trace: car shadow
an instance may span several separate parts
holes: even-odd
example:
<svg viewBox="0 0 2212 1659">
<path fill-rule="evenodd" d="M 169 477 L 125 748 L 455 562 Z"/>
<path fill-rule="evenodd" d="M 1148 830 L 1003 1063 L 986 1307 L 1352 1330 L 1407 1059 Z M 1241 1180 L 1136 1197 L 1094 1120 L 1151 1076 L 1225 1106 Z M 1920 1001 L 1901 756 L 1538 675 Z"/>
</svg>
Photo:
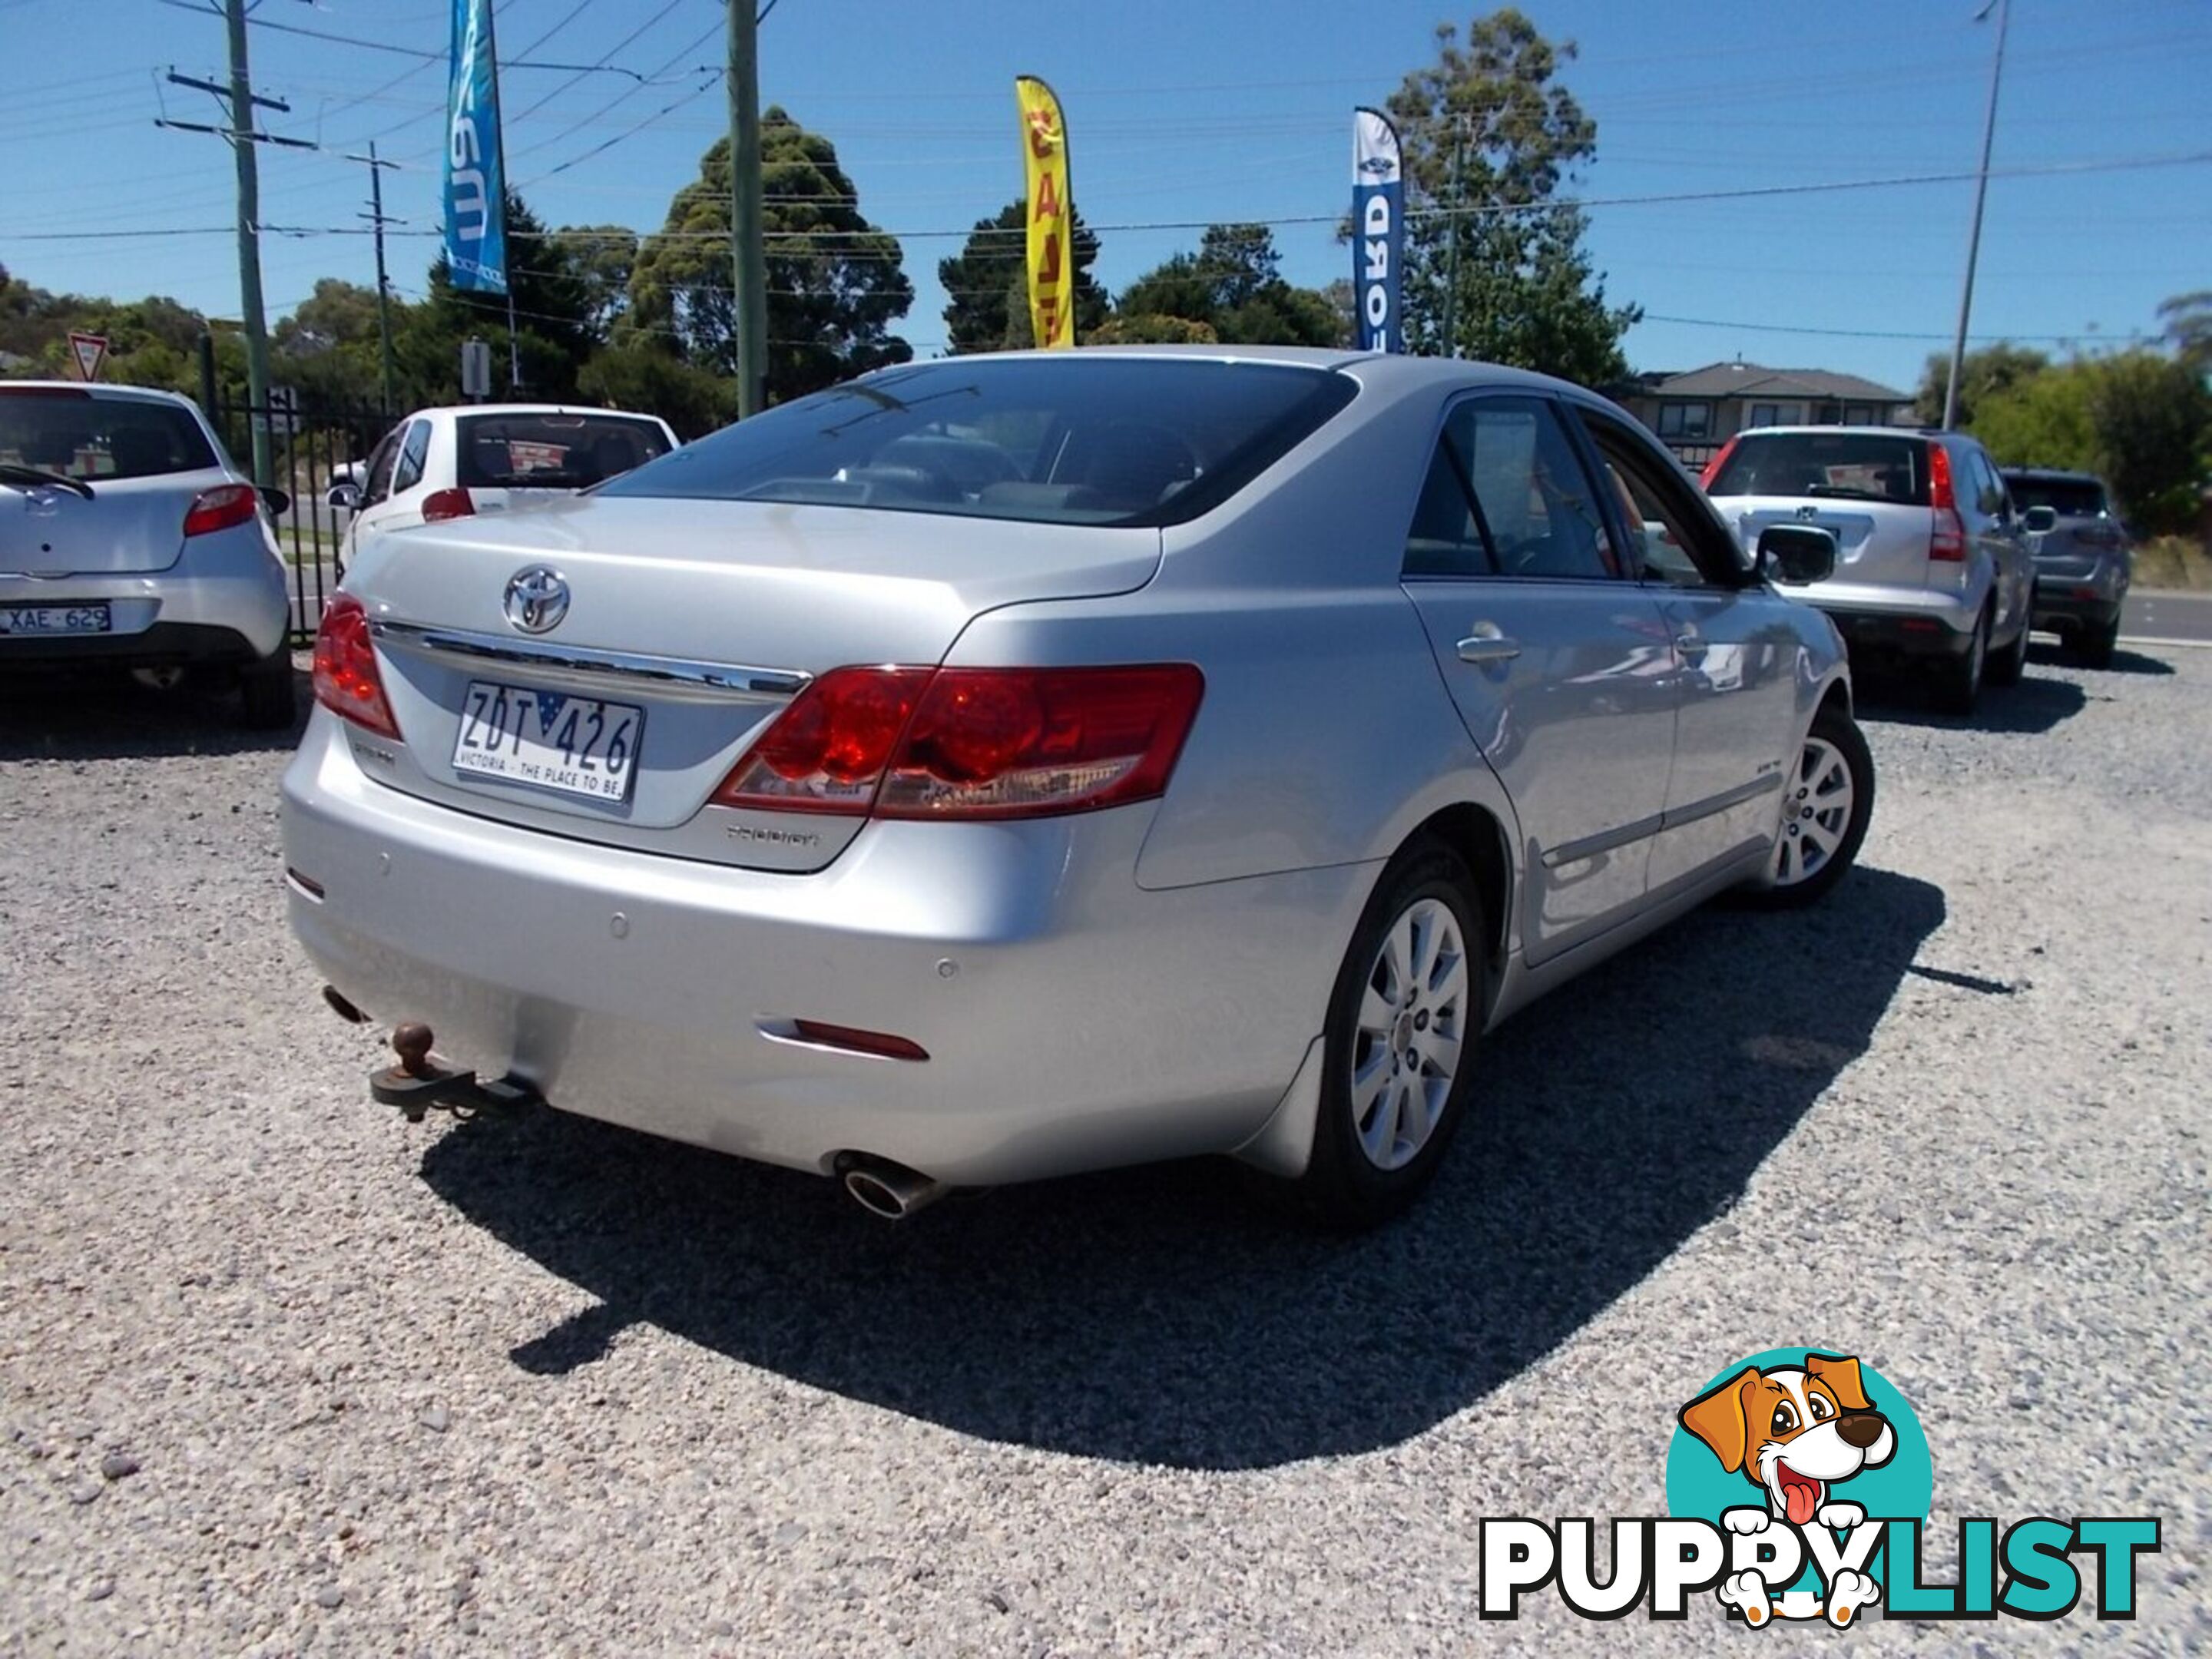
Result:
<svg viewBox="0 0 2212 1659">
<path fill-rule="evenodd" d="M 186 683 L 168 690 L 150 689 L 118 672 L 11 676 L 0 681 L 0 761 L 33 759 L 80 760 L 289 751 L 296 746 L 313 698 L 310 678 L 295 666 L 296 719 L 287 731 L 259 732 L 243 729 L 235 694 Z"/>
<path fill-rule="evenodd" d="M 1485 1043 L 1479 1107 L 1432 1190 L 1407 1219 L 1365 1237 L 1328 1237 L 1291 1219 L 1233 1164 L 1205 1161 L 1040 1183 L 947 1202 L 896 1228 L 868 1218 L 818 1177 L 744 1164 L 555 1112 L 457 1124 L 423 1155 L 426 1182 L 471 1221 L 596 1298 L 596 1304 L 547 1330 L 524 1316 L 501 1334 L 519 1367 L 555 1376 L 592 1364 L 627 1327 L 641 1322 L 793 1380 L 1000 1442 L 1094 1457 L 1212 1469 L 1249 1468 L 1397 1444 L 1487 1395 L 1563 1341 L 1735 1203 L 1751 1175 L 1868 1042 L 1917 951 L 1946 915 L 1942 891 L 1918 879 L 1860 868 L 1816 909 L 1786 916 L 1708 908 L 1517 1017 Z"/>
<path fill-rule="evenodd" d="M 2012 686 L 1984 685 L 1974 714 L 1961 717 L 1933 708 L 1927 688 L 1908 678 L 1870 673 L 1856 678 L 1855 713 L 1862 721 L 2024 735 L 2044 734 L 2081 711 L 2092 699 L 2081 685 L 2071 680 L 2027 673 Z"/>
<path fill-rule="evenodd" d="M 2028 658 L 2031 665 L 2072 668 L 2087 672 L 2112 672 L 2170 678 L 2178 671 L 2168 662 L 2130 649 L 2117 648 L 2109 661 L 2100 668 L 2092 670 L 2075 661 L 2069 649 L 2063 646 L 2039 640 L 2032 642 Z"/>
</svg>

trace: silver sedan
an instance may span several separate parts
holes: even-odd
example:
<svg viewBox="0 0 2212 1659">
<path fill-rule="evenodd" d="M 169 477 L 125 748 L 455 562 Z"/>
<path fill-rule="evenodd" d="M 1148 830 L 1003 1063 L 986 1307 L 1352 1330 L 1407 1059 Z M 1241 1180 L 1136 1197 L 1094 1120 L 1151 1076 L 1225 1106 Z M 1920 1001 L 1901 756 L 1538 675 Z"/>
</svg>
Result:
<svg viewBox="0 0 2212 1659">
<path fill-rule="evenodd" d="M 684 1141 L 834 1176 L 879 1213 L 906 1214 L 943 1191 L 1190 1154 L 1231 1153 L 1283 1179 L 1310 1211 L 1347 1225 L 1388 1218 L 1425 1185 L 1481 1091 L 1480 1038 L 1519 1006 L 1687 909 L 1732 889 L 1785 906 L 1814 899 L 1845 873 L 1865 832 L 1875 783 L 1833 627 L 1767 583 L 1816 580 L 1835 551 L 1825 532 L 1778 526 L 1747 556 L 1685 473 L 1613 404 L 1551 379 L 1462 362 L 1309 350 L 1083 350 L 907 365 L 780 407 L 546 511 L 398 531 L 365 551 L 325 619 L 315 657 L 316 711 L 283 788 L 292 923 L 342 1013 L 402 1024 L 379 1097 L 415 1106 L 536 1100 Z"/>
</svg>

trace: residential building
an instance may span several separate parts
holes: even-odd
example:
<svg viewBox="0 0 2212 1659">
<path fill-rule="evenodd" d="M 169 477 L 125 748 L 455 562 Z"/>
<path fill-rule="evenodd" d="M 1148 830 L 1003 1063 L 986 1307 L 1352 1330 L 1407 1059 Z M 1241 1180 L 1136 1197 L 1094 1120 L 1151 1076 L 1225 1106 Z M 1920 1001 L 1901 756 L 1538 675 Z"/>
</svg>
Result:
<svg viewBox="0 0 2212 1659">
<path fill-rule="evenodd" d="M 1757 427 L 1797 424 L 1911 425 L 1917 423 L 1912 394 L 1852 375 L 1814 369 L 1777 369 L 1738 360 L 1680 373 L 1647 373 L 1606 390 L 1662 440 L 1688 465 L 1702 465 L 1737 432 Z"/>
</svg>

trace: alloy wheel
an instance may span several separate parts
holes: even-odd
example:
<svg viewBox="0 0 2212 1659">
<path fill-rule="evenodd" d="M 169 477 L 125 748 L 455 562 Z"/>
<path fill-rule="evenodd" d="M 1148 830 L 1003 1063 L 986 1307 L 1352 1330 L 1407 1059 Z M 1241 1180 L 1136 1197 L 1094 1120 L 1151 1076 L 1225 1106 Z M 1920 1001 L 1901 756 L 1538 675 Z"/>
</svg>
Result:
<svg viewBox="0 0 2212 1659">
<path fill-rule="evenodd" d="M 1350 1061 L 1349 1096 L 1357 1139 L 1365 1158 L 1377 1169 L 1395 1171 L 1415 1159 L 1433 1134 L 1451 1093 L 1468 1033 L 1470 973 L 1462 923 L 1449 906 L 1437 898 L 1423 896 L 1404 909 L 1383 934 L 1365 975 Z"/>
<path fill-rule="evenodd" d="M 1856 787 L 1847 759 L 1836 745 L 1817 734 L 1808 737 L 1796 773 L 1787 785 L 1775 856 L 1774 885 L 1787 888 L 1811 878 L 1827 865 L 1847 834 L 1856 799 Z"/>
</svg>

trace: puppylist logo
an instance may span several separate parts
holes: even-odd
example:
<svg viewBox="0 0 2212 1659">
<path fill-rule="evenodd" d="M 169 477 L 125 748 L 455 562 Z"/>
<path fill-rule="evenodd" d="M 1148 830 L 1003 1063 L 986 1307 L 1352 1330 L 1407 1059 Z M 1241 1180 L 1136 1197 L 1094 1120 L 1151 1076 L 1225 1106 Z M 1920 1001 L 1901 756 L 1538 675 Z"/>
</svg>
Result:
<svg viewBox="0 0 2212 1659">
<path fill-rule="evenodd" d="M 1572 1611 L 1592 1620 L 1621 1619 L 1644 1605 L 1650 1619 L 1683 1620 L 1692 1597 L 1710 1594 L 1730 1620 L 1754 1629 L 1778 1620 L 1822 1620 L 1842 1631 L 1875 1610 L 1913 1620 L 2058 1619 L 2073 1612 L 2091 1588 L 2099 1619 L 2134 1619 L 2136 1557 L 2160 1549 L 2160 1522 L 2150 1517 L 2026 1518 L 2001 1528 L 1995 1517 L 1967 1517 L 1958 1523 L 1957 1582 L 1929 1584 L 1922 1574 L 1934 1479 L 1927 1440 L 1909 1404 L 1875 1370 L 1852 1356 L 1800 1348 L 1757 1353 L 1721 1372 L 1680 1408 L 1665 1474 L 1668 1516 L 1613 1520 L 1610 1577 L 1599 1582 L 1594 1520 L 1485 1519 L 1480 1524 L 1481 1618 L 1516 1618 L 1523 1595 L 1553 1587 Z"/>
</svg>

